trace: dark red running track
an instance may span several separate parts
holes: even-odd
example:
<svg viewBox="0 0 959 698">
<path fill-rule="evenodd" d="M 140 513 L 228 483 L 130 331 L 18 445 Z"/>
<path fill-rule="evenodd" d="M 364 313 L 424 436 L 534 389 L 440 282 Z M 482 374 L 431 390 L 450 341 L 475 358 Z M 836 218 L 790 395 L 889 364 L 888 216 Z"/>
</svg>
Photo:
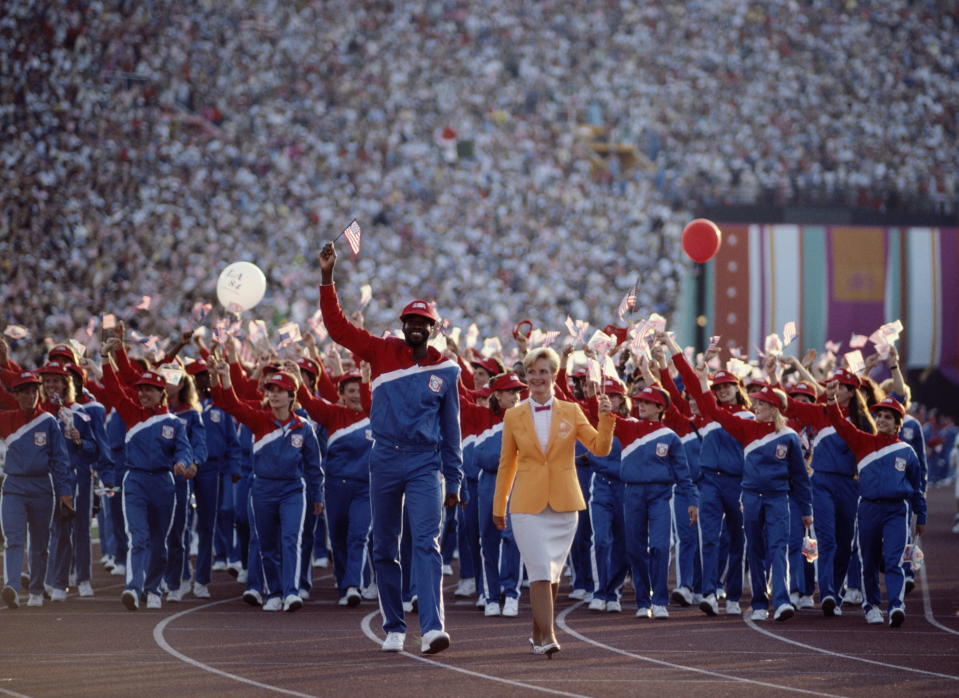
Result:
<svg viewBox="0 0 959 698">
<path fill-rule="evenodd" d="M 923 541 L 928 577 L 907 599 L 907 621 L 901 629 L 864 625 L 861 610 L 845 608 L 845 616 L 826 620 L 819 611 L 803 611 L 786 623 L 750 623 L 735 617 L 708 618 L 696 609 L 672 609 L 668 622 L 633 618 L 629 595 L 623 614 L 591 614 L 582 606 L 563 600 L 559 610 L 561 653 L 552 661 L 528 653 L 529 608 L 522 604 L 520 618 L 485 618 L 471 603 L 447 595 L 447 624 L 454 643 L 448 651 L 423 661 L 413 631 L 406 642 L 410 654 L 383 655 L 369 635 L 382 636 L 376 604 L 366 601 L 358 609 L 337 608 L 330 578 L 322 569 L 312 598 L 298 614 L 264 613 L 239 601 L 240 586 L 224 573 L 216 573 L 212 600 L 167 604 L 159 611 L 127 612 L 119 603 L 119 581 L 97 569 L 94 599 L 76 598 L 39 609 L 0 610 L 0 695 L 53 696 L 267 695 L 438 696 L 543 695 L 547 693 L 586 696 L 690 695 L 694 696 L 807 694 L 851 696 L 959 695 L 959 537 L 950 533 L 955 505 L 950 487 L 930 492 L 930 524 Z"/>
</svg>

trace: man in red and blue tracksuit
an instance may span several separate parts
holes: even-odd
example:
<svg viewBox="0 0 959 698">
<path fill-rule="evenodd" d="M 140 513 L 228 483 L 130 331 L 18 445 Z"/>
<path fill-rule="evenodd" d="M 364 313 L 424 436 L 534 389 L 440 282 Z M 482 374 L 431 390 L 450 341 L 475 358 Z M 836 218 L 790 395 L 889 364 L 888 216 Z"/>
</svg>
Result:
<svg viewBox="0 0 959 698">
<path fill-rule="evenodd" d="M 462 469 L 458 387 L 460 367 L 427 344 L 439 318 L 429 303 L 419 300 L 409 303 L 400 315 L 405 338 L 377 338 L 351 324 L 343 315 L 332 280 L 336 255 L 331 242 L 322 249 L 319 262 L 322 274 L 321 309 L 329 337 L 371 365 L 373 400 L 370 418 L 373 440 L 370 462 L 373 558 L 386 634 L 383 651 L 403 651 L 406 627 L 402 607 L 401 570 L 397 555 L 405 505 L 412 530 L 412 573 L 416 581 L 423 653 L 432 654 L 447 648 L 451 642 L 445 630 L 442 591 L 442 566 L 439 544 L 443 507 L 458 503 Z"/>
</svg>

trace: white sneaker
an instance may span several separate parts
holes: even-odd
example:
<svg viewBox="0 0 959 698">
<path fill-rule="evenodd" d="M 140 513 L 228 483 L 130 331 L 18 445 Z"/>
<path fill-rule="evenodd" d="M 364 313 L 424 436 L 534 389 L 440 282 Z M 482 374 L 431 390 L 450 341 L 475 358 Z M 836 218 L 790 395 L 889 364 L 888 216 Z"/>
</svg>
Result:
<svg viewBox="0 0 959 698">
<path fill-rule="evenodd" d="M 113 558 L 111 556 L 107 554 L 103 554 L 99 560 L 100 565 L 104 565 Z"/>
<path fill-rule="evenodd" d="M 502 611 L 502 615 L 506 617 L 517 617 L 519 608 L 518 605 L 518 599 L 507 597 L 504 602 Z"/>
<path fill-rule="evenodd" d="M 856 588 L 847 588 L 842 597 L 842 603 L 858 606 L 862 605 L 863 601 L 864 601 L 863 596 L 860 590 Z"/>
<path fill-rule="evenodd" d="M 227 563 L 226 571 L 235 578 L 238 578 L 239 574 L 243 569 L 242 564 L 238 561 L 236 561 Z"/>
<path fill-rule="evenodd" d="M 211 598 L 211 595 L 207 585 L 198 583 L 194 583 L 193 588 L 193 595 L 198 598 L 204 599 Z"/>
<path fill-rule="evenodd" d="M 387 635 L 381 646 L 381 650 L 385 652 L 402 652 L 404 648 L 405 638 L 405 633 L 393 632 L 387 633 Z"/>
<path fill-rule="evenodd" d="M 346 607 L 348 604 L 346 596 L 345 596 L 338 598 L 337 605 L 342 607 Z"/>
<path fill-rule="evenodd" d="M 79 597 L 94 597 L 94 591 L 89 581 L 83 581 L 85 582 L 80 582 L 77 588 Z"/>
<path fill-rule="evenodd" d="M 785 621 L 792 617 L 795 613 L 795 609 L 792 604 L 786 603 L 788 604 L 782 604 L 776 608 L 773 618 L 777 621 Z"/>
<path fill-rule="evenodd" d="M 588 606 L 588 611 L 599 612 L 605 612 L 607 604 L 604 600 L 594 597 L 590 602 Z"/>
<path fill-rule="evenodd" d="M 883 624 L 884 621 L 883 614 L 880 608 L 873 606 L 865 613 L 865 620 L 867 624 Z"/>
<path fill-rule="evenodd" d="M 443 564 L 441 568 L 443 576 L 453 576 L 453 571 L 452 566 L 448 564 Z"/>
<path fill-rule="evenodd" d="M 651 609 L 648 607 L 641 607 L 636 610 L 635 615 L 636 618 L 651 618 Z"/>
<path fill-rule="evenodd" d="M 657 605 L 652 605 L 651 611 L 653 619 L 669 619 L 669 614 L 667 609 L 665 606 Z"/>
<path fill-rule="evenodd" d="M 459 597 L 470 597 L 476 593 L 476 586 L 474 577 L 460 580 L 454 593 L 454 596 Z"/>
<path fill-rule="evenodd" d="M 412 601 L 404 601 L 402 604 L 403 609 L 404 613 L 412 613 L 413 611 L 413 605 Z"/>
<path fill-rule="evenodd" d="M 814 608 L 814 600 L 812 595 L 801 595 L 799 598 L 799 609 L 810 609 Z"/>
<path fill-rule="evenodd" d="M 718 587 L 717 587 L 715 595 L 716 595 L 717 599 L 725 599 L 727 595 L 725 590 L 724 587 L 720 586 Z"/>
<path fill-rule="evenodd" d="M 739 602 L 735 601 L 727 600 L 725 610 L 726 615 L 742 615 L 742 611 Z"/>
<path fill-rule="evenodd" d="M 486 602 L 484 597 L 481 595 L 479 595 L 474 605 L 478 608 L 481 608 L 485 609 Z"/>
<path fill-rule="evenodd" d="M 28 600 L 26 605 L 29 607 L 42 607 L 44 599 L 42 594 L 29 594 Z"/>
<path fill-rule="evenodd" d="M 228 567 L 226 562 L 221 560 L 222 561 L 217 561 L 213 563 L 212 567 L 212 571 L 225 571 Z"/>
<path fill-rule="evenodd" d="M 497 617 L 502 615 L 501 610 L 500 604 L 495 602 L 491 602 L 486 604 L 484 611 L 484 617 Z"/>
<path fill-rule="evenodd" d="M 139 607 L 139 596 L 137 592 L 133 590 L 128 589 L 123 591 L 121 598 L 121 602 L 128 610 L 133 611 L 137 610 Z"/>
<path fill-rule="evenodd" d="M 111 571 L 116 565 L 116 561 L 113 555 L 105 555 L 101 560 L 102 565 L 107 571 Z"/>
<path fill-rule="evenodd" d="M 126 569 L 124 564 L 117 564 L 110 572 L 110 576 L 118 576 L 125 577 L 126 573 Z"/>
<path fill-rule="evenodd" d="M 768 618 L 768 609 L 755 609 L 751 612 L 750 619 L 753 621 L 766 621 Z"/>
<path fill-rule="evenodd" d="M 310 591 L 301 587 L 298 591 L 298 595 L 301 600 L 309 600 L 310 596 Z"/>
<path fill-rule="evenodd" d="M 584 589 L 575 589 L 569 593 L 567 598 L 571 600 L 576 600 L 578 601 L 585 600 L 588 592 Z"/>
<path fill-rule="evenodd" d="M 161 598 L 158 594 L 147 594 L 146 609 L 159 609 L 162 607 Z"/>
<path fill-rule="evenodd" d="M 421 649 L 421 654 L 435 654 L 447 649 L 450 645 L 450 637 L 444 630 L 431 630 L 422 636 Z"/>
<path fill-rule="evenodd" d="M 376 600 L 378 597 L 378 588 L 375 582 L 369 585 L 362 590 L 361 594 L 363 599 L 370 600 Z"/>
<path fill-rule="evenodd" d="M 348 606 L 351 607 L 356 607 L 362 602 L 362 596 L 359 590 L 355 587 L 349 587 L 346 592 L 345 598 Z"/>
<path fill-rule="evenodd" d="M 166 600 L 169 602 L 181 602 L 183 599 L 186 592 L 183 586 L 175 590 L 168 591 L 166 595 Z"/>
<path fill-rule="evenodd" d="M 65 602 L 67 598 L 67 594 L 65 590 L 53 588 L 50 594 L 51 600 L 55 602 Z"/>
<path fill-rule="evenodd" d="M 298 595 L 290 594 L 283 600 L 283 611 L 288 612 L 295 612 L 303 607 L 303 599 Z"/>
<path fill-rule="evenodd" d="M 700 609 L 709 616 L 717 616 L 719 612 L 718 609 L 718 602 L 716 597 L 713 593 L 704 597 L 699 606 Z"/>
<path fill-rule="evenodd" d="M 620 601 L 607 601 L 606 604 L 606 612 L 611 613 L 622 613 L 622 608 Z"/>
<path fill-rule="evenodd" d="M 262 604 L 262 610 L 270 612 L 277 612 L 283 610 L 283 600 L 278 597 L 274 597 L 269 599 Z"/>
<path fill-rule="evenodd" d="M 252 606 L 262 606 L 263 602 L 261 594 L 257 591 L 252 589 L 248 589 L 243 592 L 242 596 L 242 600 L 246 603 Z"/>
<path fill-rule="evenodd" d="M 329 558 L 324 557 L 322 558 L 314 559 L 313 566 L 316 567 L 325 569 L 329 567 Z"/>
<path fill-rule="evenodd" d="M 676 588 L 672 591 L 671 598 L 672 600 L 681 606 L 687 607 L 693 604 L 693 595 L 690 589 L 684 586 Z"/>
<path fill-rule="evenodd" d="M 248 580 L 248 569 L 241 569 L 238 574 L 236 579 L 238 583 L 242 584 L 246 584 Z"/>
<path fill-rule="evenodd" d="M 799 609 L 800 598 L 800 594 L 797 592 L 790 592 L 789 596 L 790 602 L 795 608 Z"/>
<path fill-rule="evenodd" d="M 698 606 L 702 602 L 704 598 L 702 594 L 698 593 L 693 593 L 692 598 L 692 605 Z"/>
</svg>

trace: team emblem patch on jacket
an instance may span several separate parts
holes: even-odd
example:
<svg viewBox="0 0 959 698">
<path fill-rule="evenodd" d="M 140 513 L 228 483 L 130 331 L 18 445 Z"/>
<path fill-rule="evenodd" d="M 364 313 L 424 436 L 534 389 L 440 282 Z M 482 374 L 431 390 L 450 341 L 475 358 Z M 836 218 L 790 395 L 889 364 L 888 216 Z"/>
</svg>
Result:
<svg viewBox="0 0 959 698">
<path fill-rule="evenodd" d="M 914 437 L 914 432 L 912 427 L 907 427 L 902 430 L 903 436 L 905 440 L 912 440 Z"/>
<path fill-rule="evenodd" d="M 435 393 L 440 393 L 444 386 L 444 380 L 441 376 L 435 375 L 431 375 L 429 379 L 428 385 L 430 390 Z"/>
<path fill-rule="evenodd" d="M 564 420 L 559 423 L 557 433 L 560 438 L 567 438 L 571 434 L 573 430 L 573 425 L 569 422 Z"/>
<path fill-rule="evenodd" d="M 364 435 L 366 439 L 366 440 L 373 441 L 373 434 L 371 429 L 365 429 L 364 431 Z"/>
<path fill-rule="evenodd" d="M 663 458 L 668 455 L 669 447 L 667 443 L 660 442 L 656 444 L 656 453 L 657 457 Z"/>
<path fill-rule="evenodd" d="M 298 449 L 302 448 L 304 442 L 304 438 L 302 434 L 292 434 L 291 437 L 291 447 Z"/>
<path fill-rule="evenodd" d="M 175 432 L 173 425 L 164 425 L 161 430 L 161 434 L 164 439 L 171 440 L 174 438 Z"/>
<path fill-rule="evenodd" d="M 776 448 L 775 455 L 776 459 L 782 460 L 786 458 L 788 454 L 788 444 L 778 444 Z"/>
<path fill-rule="evenodd" d="M 904 472 L 906 469 L 906 459 L 898 456 L 895 460 L 894 466 L 897 471 Z"/>
<path fill-rule="evenodd" d="M 218 423 L 222 420 L 222 415 L 218 410 L 214 410 L 210 412 L 210 417 L 213 423 Z"/>
<path fill-rule="evenodd" d="M 34 433 L 34 442 L 35 446 L 40 447 L 47 445 L 47 436 L 46 432 L 39 431 Z"/>
</svg>

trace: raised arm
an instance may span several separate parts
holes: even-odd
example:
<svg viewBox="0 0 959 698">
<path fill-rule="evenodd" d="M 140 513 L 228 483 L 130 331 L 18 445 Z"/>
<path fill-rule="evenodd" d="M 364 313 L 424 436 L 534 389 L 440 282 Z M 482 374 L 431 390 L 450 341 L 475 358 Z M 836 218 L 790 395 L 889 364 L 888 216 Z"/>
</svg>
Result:
<svg viewBox="0 0 959 698">
<path fill-rule="evenodd" d="M 372 360 L 376 343 L 380 340 L 350 323 L 343 313 L 339 303 L 333 279 L 333 272 L 336 260 L 336 253 L 332 243 L 327 243 L 320 252 L 319 263 L 321 273 L 320 304 L 324 323 L 332 340 L 348 349 L 367 362 Z"/>
</svg>

